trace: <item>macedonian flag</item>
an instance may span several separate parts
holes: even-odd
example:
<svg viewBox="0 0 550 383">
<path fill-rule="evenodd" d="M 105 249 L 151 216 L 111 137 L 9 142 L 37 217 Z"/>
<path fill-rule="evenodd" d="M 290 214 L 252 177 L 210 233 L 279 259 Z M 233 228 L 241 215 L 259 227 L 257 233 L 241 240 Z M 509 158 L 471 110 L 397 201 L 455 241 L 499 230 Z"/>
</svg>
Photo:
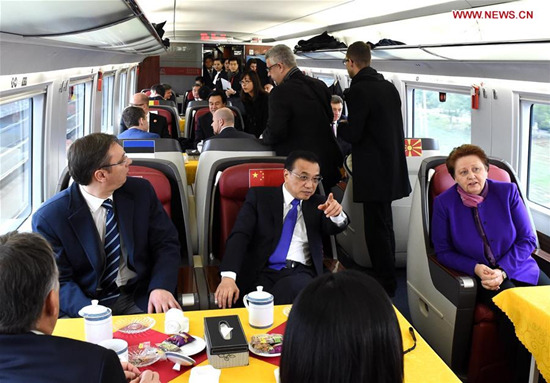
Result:
<svg viewBox="0 0 550 383">
<path fill-rule="evenodd" d="M 421 156 L 422 154 L 422 140 L 420 139 L 405 139 L 405 153 L 407 157 Z"/>
<path fill-rule="evenodd" d="M 269 168 L 265 169 L 249 169 L 249 187 L 264 186 L 280 186 L 284 181 L 284 175 L 283 168 Z"/>
</svg>

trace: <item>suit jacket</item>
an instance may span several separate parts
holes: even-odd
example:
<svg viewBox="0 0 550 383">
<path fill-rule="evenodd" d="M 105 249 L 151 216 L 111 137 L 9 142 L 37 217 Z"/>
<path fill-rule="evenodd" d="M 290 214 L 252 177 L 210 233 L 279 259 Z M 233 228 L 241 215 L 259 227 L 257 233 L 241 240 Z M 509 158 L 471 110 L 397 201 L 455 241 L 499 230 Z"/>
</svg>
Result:
<svg viewBox="0 0 550 383">
<path fill-rule="evenodd" d="M 213 81 L 217 72 L 216 71 L 214 68 L 211 68 L 212 72 L 212 74 L 209 73 L 205 66 L 203 66 L 203 75 L 202 75 L 204 79 L 205 85 L 209 87 L 209 88 L 213 88 L 214 83 Z"/>
<path fill-rule="evenodd" d="M 171 292 L 175 292 L 177 281 L 178 268 L 181 262 L 180 249 L 177 232 L 158 199 L 153 188 L 149 182 L 140 178 L 128 177 L 126 183 L 114 192 L 113 197 L 117 220 L 122 244 L 126 250 L 128 267 L 138 275 L 128 282 L 128 286 L 135 286 L 134 301 L 146 313 L 149 294 L 153 289 L 164 289 Z M 54 251 L 59 271 L 60 291 L 60 310 L 71 317 L 77 317 L 79 309 L 90 304 L 90 299 L 100 299 L 99 284 L 104 268 L 105 258 L 103 245 L 100 241 L 98 233 L 87 204 L 76 182 L 68 188 L 62 191 L 43 204 L 32 218 L 33 231 L 41 234 L 49 241 Z"/>
<path fill-rule="evenodd" d="M 219 134 L 209 138 L 209 139 L 224 138 L 246 138 L 256 140 L 256 138 L 254 135 L 243 132 L 238 130 L 233 127 L 225 127 Z"/>
<path fill-rule="evenodd" d="M 281 235 L 283 224 L 283 205 L 284 199 L 281 187 L 252 187 L 248 192 L 244 203 L 239 213 L 231 233 L 226 243 L 226 250 L 220 266 L 220 271 L 232 271 L 237 273 L 237 283 L 245 292 L 253 288 L 253 283 L 264 268 L 277 245 Z M 305 222 L 310 252 L 314 269 L 317 275 L 323 274 L 323 236 L 336 234 L 344 230 L 346 225 L 339 227 L 323 214 L 323 212 L 316 207 L 326 201 L 326 197 L 315 194 L 308 199 L 302 201 L 302 211 Z"/>
<path fill-rule="evenodd" d="M 535 285 L 537 284 L 540 270 L 531 254 L 536 247 L 536 240 L 526 208 L 515 184 L 488 180 L 488 193 L 483 203 L 478 205 L 479 217 L 498 266 L 505 270 L 509 278 Z M 455 185 L 436 198 L 434 204 L 432 220 L 432 239 L 438 259 L 444 265 L 473 276 L 475 265 L 479 263 L 489 265 L 484 255 L 484 244 L 476 226 L 472 210 L 463 204 Z"/>
<path fill-rule="evenodd" d="M 160 138 L 159 134 L 147 132 L 136 128 L 132 128 L 126 130 L 118 135 L 119 140 L 120 139 L 143 139 Z"/>
<path fill-rule="evenodd" d="M 48 383 L 52 382 L 61 383 L 72 383 L 76 382 L 87 383 L 125 383 L 126 379 L 119 360 L 115 352 L 94 344 L 79 341 L 66 338 L 48 335 L 39 335 L 32 333 L 22 334 L 0 334 L 0 382 L 19 383 Z"/>
<path fill-rule="evenodd" d="M 298 70 L 286 80 L 272 90 L 269 96 L 269 103 L 267 127 L 263 133 L 263 140 L 265 144 L 274 146 L 277 156 L 285 156 L 294 150 L 307 150 L 316 154 L 320 161 L 321 174 L 324 179 L 323 184 L 328 187 L 336 184 L 341 178 L 339 169 L 342 165 L 343 158 L 333 133 L 331 126 L 333 115 L 330 103 L 331 97 L 327 87 L 322 81 L 306 76 Z"/>
<path fill-rule="evenodd" d="M 353 167 L 353 189 L 355 202 L 378 201 L 392 201 L 409 195 L 411 191 L 404 149 L 404 134 L 401 113 L 401 102 L 399 94 L 394 85 L 387 81 L 371 67 L 365 67 L 352 78 L 351 87 L 344 93 L 348 108 L 348 123 L 340 123 L 337 134 L 352 145 Z"/>
<path fill-rule="evenodd" d="M 200 117 L 198 121 L 197 129 L 195 133 L 195 144 L 203 140 L 210 138 L 214 136 L 213 127 L 212 129 L 213 116 L 211 112 L 209 112 Z M 238 131 L 242 130 L 240 120 L 241 119 L 236 117 L 235 126 Z"/>
<path fill-rule="evenodd" d="M 169 131 L 167 121 L 165 117 L 154 113 L 149 113 L 149 132 L 157 134 L 162 138 L 172 138 Z M 120 123 L 119 130 L 119 134 L 122 133 L 128 129 L 121 118 Z"/>
</svg>

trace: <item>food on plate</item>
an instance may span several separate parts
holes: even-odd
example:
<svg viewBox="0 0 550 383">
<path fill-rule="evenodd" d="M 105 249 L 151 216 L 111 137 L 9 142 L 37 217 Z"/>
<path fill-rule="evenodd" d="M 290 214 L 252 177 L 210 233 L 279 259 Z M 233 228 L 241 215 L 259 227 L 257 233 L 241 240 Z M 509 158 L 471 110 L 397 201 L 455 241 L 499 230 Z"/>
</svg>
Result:
<svg viewBox="0 0 550 383">
<path fill-rule="evenodd" d="M 161 349 L 166 352 L 176 352 L 180 351 L 180 347 L 195 341 L 195 338 L 190 334 L 183 332 L 178 333 L 180 334 L 173 335 L 168 338 L 161 343 L 156 345 Z"/>
<path fill-rule="evenodd" d="M 254 350 L 260 353 L 277 354 L 281 353 L 282 349 L 283 335 L 279 334 L 262 334 L 252 336 L 250 344 Z"/>
</svg>

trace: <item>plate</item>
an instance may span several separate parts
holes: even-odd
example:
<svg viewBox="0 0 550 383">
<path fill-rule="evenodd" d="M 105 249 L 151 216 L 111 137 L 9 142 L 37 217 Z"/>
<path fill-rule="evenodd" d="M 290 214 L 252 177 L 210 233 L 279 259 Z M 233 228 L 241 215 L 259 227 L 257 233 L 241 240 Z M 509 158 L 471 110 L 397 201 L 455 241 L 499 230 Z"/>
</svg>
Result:
<svg viewBox="0 0 550 383">
<path fill-rule="evenodd" d="M 282 312 L 283 312 L 283 314 L 287 317 L 288 317 L 292 308 L 292 306 L 287 306 L 289 307 L 285 307 Z"/>
<path fill-rule="evenodd" d="M 161 356 L 161 352 L 157 348 L 153 347 L 145 347 L 139 348 L 139 345 L 133 345 L 128 348 L 128 361 L 136 367 L 145 367 L 151 365 L 159 360 Z"/>
<path fill-rule="evenodd" d="M 281 353 L 275 353 L 273 354 L 260 352 L 254 349 L 250 343 L 249 343 L 248 347 L 250 352 L 251 352 L 256 355 L 263 357 L 277 357 L 281 355 Z"/>
<path fill-rule="evenodd" d="M 156 324 L 155 320 L 151 317 L 130 317 L 126 318 L 123 318 L 116 321 L 113 326 L 115 329 L 115 331 L 119 331 L 126 334 L 136 334 L 144 332 L 152 328 Z"/>
<path fill-rule="evenodd" d="M 192 337 L 196 340 L 181 347 L 180 348 L 180 353 L 187 356 L 191 356 L 197 354 L 205 349 L 206 345 L 206 343 L 203 338 L 195 336 Z"/>
<path fill-rule="evenodd" d="M 184 355 L 180 352 L 173 352 L 167 351 L 169 352 L 165 352 L 166 357 L 170 362 L 178 364 L 182 366 L 190 366 L 195 365 L 196 361 L 190 357 L 186 355 Z"/>
</svg>

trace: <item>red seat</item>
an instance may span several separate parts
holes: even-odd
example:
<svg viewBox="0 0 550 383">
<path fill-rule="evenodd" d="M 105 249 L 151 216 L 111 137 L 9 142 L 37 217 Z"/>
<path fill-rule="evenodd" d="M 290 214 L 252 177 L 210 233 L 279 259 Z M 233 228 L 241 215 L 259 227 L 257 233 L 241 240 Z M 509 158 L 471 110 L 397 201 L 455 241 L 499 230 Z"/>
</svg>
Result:
<svg viewBox="0 0 550 383">
<path fill-rule="evenodd" d="M 195 133 L 198 129 L 198 122 L 199 118 L 203 116 L 209 112 L 209 108 L 207 107 L 203 107 L 205 108 L 198 109 L 194 115 L 194 121 L 193 125 L 194 127 L 194 131 Z M 195 135 L 196 137 L 196 132 Z"/>
<path fill-rule="evenodd" d="M 494 313 L 489 307 L 481 303 L 477 303 L 474 309 L 474 313 L 471 344 L 467 375 L 469 383 L 479 383 L 489 381 L 496 381 L 507 382 L 514 375 L 508 370 L 506 354 L 500 339 Z M 448 172 L 445 163 L 434 167 L 435 172 L 432 177 L 429 190 L 429 197 L 430 216 L 432 212 L 433 201 L 437 196 L 455 184 L 455 182 Z M 490 163 L 488 174 L 488 178 L 495 180 L 507 182 L 512 182 L 509 173 L 505 170 Z"/>
<path fill-rule="evenodd" d="M 171 203 L 172 195 L 170 183 L 166 176 L 160 171 L 152 168 L 141 166 L 131 165 L 128 175 L 133 177 L 137 177 L 147 179 L 152 185 L 158 198 L 167 214 L 171 219 Z"/>
</svg>

